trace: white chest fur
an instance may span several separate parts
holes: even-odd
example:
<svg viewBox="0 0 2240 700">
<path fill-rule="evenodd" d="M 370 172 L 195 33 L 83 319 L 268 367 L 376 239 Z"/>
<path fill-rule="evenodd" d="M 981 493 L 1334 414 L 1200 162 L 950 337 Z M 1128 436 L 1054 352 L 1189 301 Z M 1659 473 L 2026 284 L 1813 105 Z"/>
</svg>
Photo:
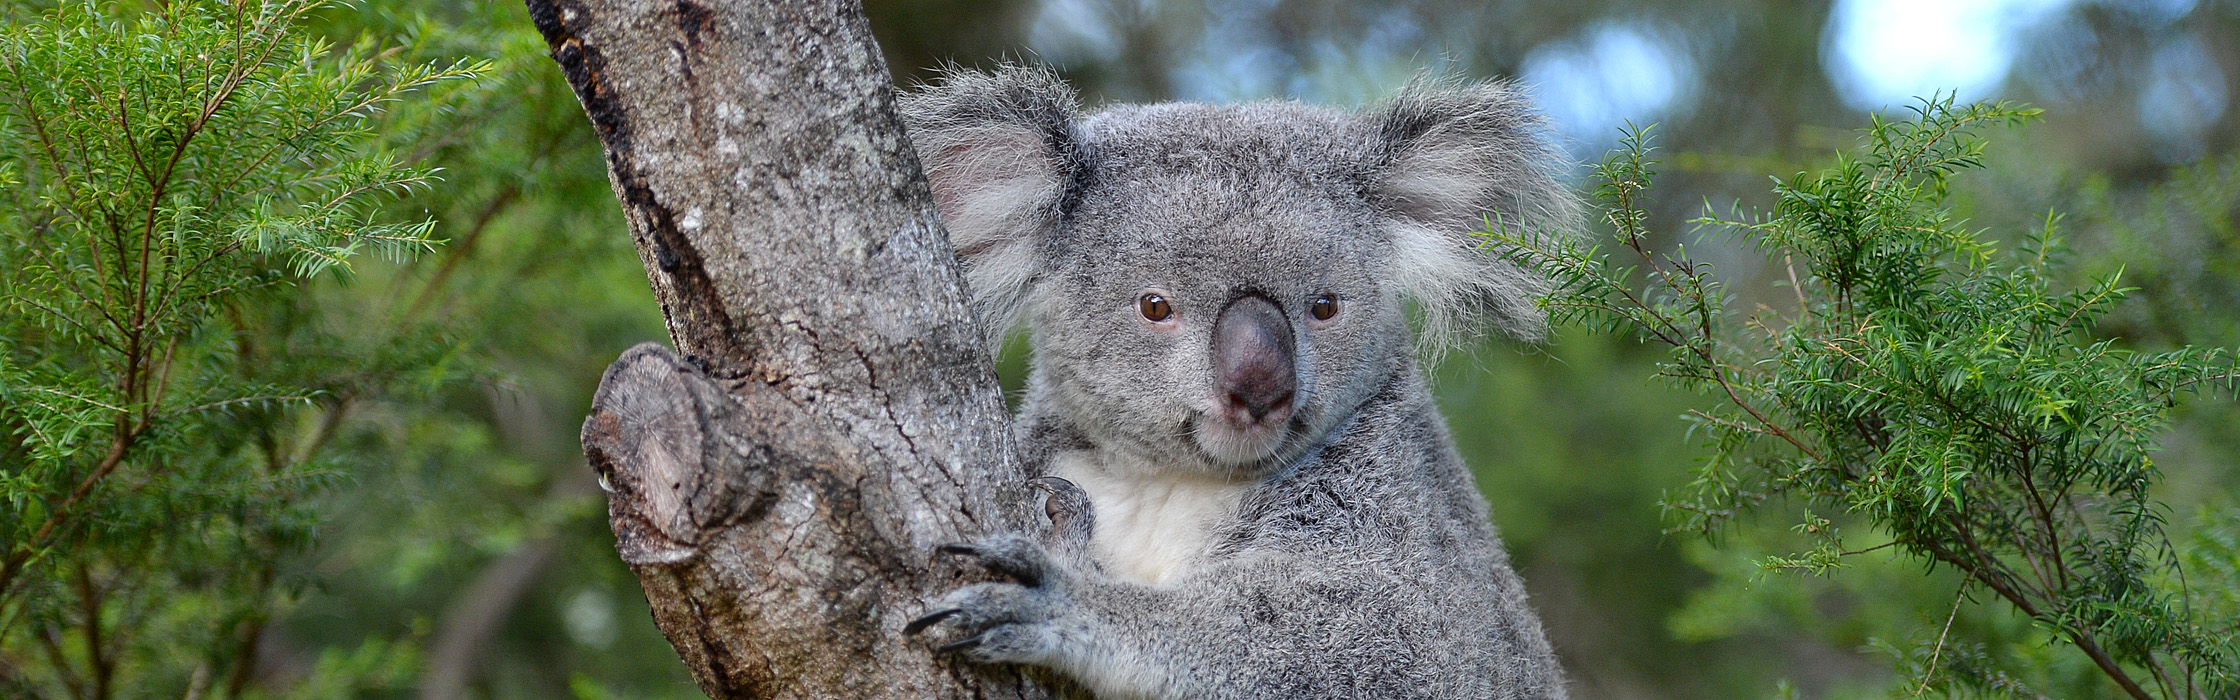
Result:
<svg viewBox="0 0 2240 700">
<path fill-rule="evenodd" d="M 1207 478 L 1139 464 L 1111 464 L 1108 456 L 1086 451 L 1058 454 L 1052 462 L 1052 474 L 1073 482 L 1088 494 L 1094 516 L 1091 555 L 1114 576 L 1151 584 L 1161 583 L 1187 571 L 1205 551 L 1214 524 L 1233 513 L 1250 483 Z"/>
</svg>

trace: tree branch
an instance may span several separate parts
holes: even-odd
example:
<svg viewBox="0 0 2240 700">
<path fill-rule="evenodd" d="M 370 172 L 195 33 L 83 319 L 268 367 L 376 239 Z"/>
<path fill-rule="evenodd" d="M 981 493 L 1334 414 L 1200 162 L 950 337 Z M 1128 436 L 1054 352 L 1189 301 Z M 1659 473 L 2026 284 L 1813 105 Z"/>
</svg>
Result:
<svg viewBox="0 0 2240 700">
<path fill-rule="evenodd" d="M 1031 525 L 1000 393 L 945 236 L 898 121 L 887 71 L 860 9 L 852 0 L 529 0 L 530 11 L 605 146 L 610 178 L 675 343 L 690 359 L 651 345 L 630 350 L 608 370 L 583 430 L 587 456 L 610 489 L 609 512 L 621 556 L 639 576 L 658 622 L 705 692 L 715 698 L 1015 698 L 1047 695 L 1013 676 L 953 668 L 899 633 L 930 599 L 962 582 L 956 571 L 928 560 L 935 544 Z"/>
</svg>

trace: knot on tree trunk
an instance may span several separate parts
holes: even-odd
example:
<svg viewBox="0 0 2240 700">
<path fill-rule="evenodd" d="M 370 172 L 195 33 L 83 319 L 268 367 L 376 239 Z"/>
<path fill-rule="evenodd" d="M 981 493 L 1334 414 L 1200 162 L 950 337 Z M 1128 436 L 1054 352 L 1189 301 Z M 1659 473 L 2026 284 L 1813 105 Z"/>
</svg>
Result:
<svg viewBox="0 0 2240 700">
<path fill-rule="evenodd" d="M 770 512 L 791 472 L 833 462 L 817 443 L 780 443 L 778 435 L 813 427 L 802 424 L 813 421 L 772 388 L 754 381 L 731 387 L 709 377 L 695 362 L 659 345 L 646 342 L 625 352 L 605 373 L 583 428 L 583 442 L 590 465 L 609 494 L 609 510 L 621 557 L 632 566 L 680 564 L 698 555 L 708 533 L 727 525 L 758 520 Z"/>
</svg>

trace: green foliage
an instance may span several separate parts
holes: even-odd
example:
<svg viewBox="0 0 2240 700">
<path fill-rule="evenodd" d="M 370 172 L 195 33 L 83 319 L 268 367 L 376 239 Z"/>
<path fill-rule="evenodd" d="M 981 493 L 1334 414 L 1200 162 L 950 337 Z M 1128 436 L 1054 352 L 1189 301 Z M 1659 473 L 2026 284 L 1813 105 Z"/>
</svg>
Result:
<svg viewBox="0 0 2240 700">
<path fill-rule="evenodd" d="M 494 698 L 565 698 L 581 673 L 618 698 L 702 697 L 653 623 L 634 576 L 614 557 L 602 499 L 575 437 L 583 407 L 605 365 L 634 343 L 664 338 L 662 323 L 607 179 L 597 138 L 518 0 L 428 0 L 354 5 L 323 13 L 309 28 L 322 37 L 381 36 L 404 47 L 391 61 L 488 64 L 490 70 L 444 94 L 442 104 L 410 98 L 382 116 L 380 134 L 443 168 L 440 186 L 415 191 L 396 208 L 434 215 L 445 247 L 403 265 L 371 260 L 357 267 L 348 285 L 320 284 L 310 291 L 327 314 L 376 321 L 350 327 L 350 348 L 384 347 L 390 324 L 431 324 L 462 348 L 448 363 L 473 369 L 471 381 L 444 383 L 399 399 L 358 401 L 326 452 L 349 486 L 322 492 L 315 503 L 323 524 L 318 548 L 289 558 L 285 567 L 315 576 L 321 586 L 275 625 L 296 650 L 355 649 L 380 639 L 414 643 L 418 692 Z M 276 676 L 253 684 L 274 693 L 313 680 Z M 438 687 L 447 678 L 464 685 L 451 692 Z M 259 672 L 287 669 L 266 659 Z M 364 359 L 351 348 L 337 360 Z"/>
<path fill-rule="evenodd" d="M 325 40 L 324 69 L 353 49 L 383 65 L 362 85 L 374 89 L 423 64 L 489 66 L 476 80 L 442 82 L 364 114 L 371 139 L 311 159 L 388 149 L 406 163 L 441 166 L 441 180 L 355 212 L 387 227 L 436 221 L 440 250 L 408 260 L 349 257 L 346 275 L 294 276 L 305 256 L 285 247 L 254 252 L 265 275 L 181 340 L 169 395 L 308 397 L 223 405 L 152 428 L 0 606 L 0 698 L 73 697 L 91 676 L 76 571 L 95 574 L 115 695 L 401 697 L 425 690 L 439 667 L 464 665 L 470 698 L 701 698 L 648 616 L 635 579 L 619 562 L 574 434 L 600 369 L 631 343 L 662 338 L 662 324 L 616 207 L 593 132 L 518 0 L 386 0 L 333 5 L 304 14 L 298 30 Z M 2090 661 L 1994 596 L 1958 597 L 1956 568 L 1923 569 L 1893 546 L 1845 557 L 1835 576 L 1770 576 L 1757 564 L 1814 549 L 1815 535 L 1790 529 L 1809 507 L 1867 550 L 1891 539 L 1840 508 L 1782 498 L 1728 524 L 1716 541 L 1656 537 L 1659 492 L 1681 493 L 1691 452 L 1674 420 L 1693 398 L 1640 380 L 1664 350 L 1578 329 L 1560 332 L 1548 355 L 1503 348 L 1452 356 L 1436 387 L 1580 697 L 1864 697 L 1923 686 L 1893 681 L 1862 648 L 1886 649 L 1907 674 L 1990 656 L 2012 680 L 2056 698 L 2103 694 L 2110 687 Z M 2240 343 L 2233 299 L 2240 266 L 2230 204 L 2240 199 L 2240 162 L 2221 155 L 2166 175 L 2169 154 L 2141 133 L 2131 92 L 2165 76 L 2140 64 L 2159 43 L 2231 30 L 2232 8 L 2208 4 L 2139 45 L 2125 23 L 2164 22 L 2152 13 L 2092 12 L 2085 2 L 2070 15 L 2094 27 L 2089 46 L 2054 42 L 2102 69 L 2090 98 L 2037 95 L 2053 115 L 2029 145 L 1952 185 L 1954 212 L 2007 231 L 2059 207 L 2079 272 L 2113 274 L 2150 292 L 2119 299 L 2095 332 L 2141 348 Z M 1790 172 L 1847 136 L 1859 117 L 1838 104 L 1812 47 L 1825 30 L 1824 2 L 1774 6 L 1717 2 L 1655 11 L 1658 34 L 1719 56 L 1661 134 L 1673 150 L 1656 191 L 1672 203 L 1760 190 L 1759 172 Z M 1362 34 L 1419 27 L 1452 42 L 1474 76 L 1510 73 L 1533 52 L 1643 20 L 1634 5 L 1398 3 L 1374 0 L 1335 14 L 1284 10 L 1219 19 L 1293 22 L 1279 51 L 1317 51 L 1257 89 L 1295 90 L 1310 101 L 1389 91 L 1348 81 L 1383 70 L 1409 73 Z M 2156 460 L 2195 620 L 2234 617 L 2234 493 L 2240 414 L 2217 401 L 2181 404 Z M 1050 53 L 1089 96 L 1153 100 L 1173 96 L 1173 80 L 1197 97 L 1223 97 L 1200 82 L 1208 15 L 1171 2 L 1131 22 L 1111 51 Z M 913 81 L 935 57 L 971 64 L 1017 48 L 1034 3 L 874 0 L 866 9 L 898 77 Z M 114 356 L 70 349 L 18 309 L 0 330 L 1 362 L 110 371 Z M 45 516 L 63 482 L 29 480 L 20 436 L 0 437 L 0 489 L 44 496 L 0 507 L 7 522 Z M 0 246 L 27 236 L 35 163 L 12 158 Z M 1733 276 L 1738 309 L 1764 300 L 1752 267 L 1717 240 L 1694 249 Z M 29 7 L 85 9 L 82 0 L 0 2 L 4 33 L 35 26 Z M 123 27 L 166 2 L 117 0 L 97 11 Z M 2047 75 L 2025 57 L 2008 89 L 2027 90 Z M 83 431 L 51 442 L 99 450 L 110 435 Z M 1661 229 L 1693 207 L 1654 207 L 1646 226 Z M 99 123 L 113 103 L 63 94 Z M 100 421 L 106 409 L 31 392 Z M 0 279 L 10 281 L 27 253 L 8 252 Z M 317 200 L 274 197 L 276 216 Z M 1759 18 L 1736 29 L 1734 10 Z"/>
<path fill-rule="evenodd" d="M 396 63 L 388 50 L 366 40 L 342 48 L 305 37 L 298 24 L 325 4 L 317 0 L 166 2 L 146 11 L 87 1 L 7 20 L 0 46 L 0 168 L 9 185 L 0 240 L 0 500 L 9 504 L 0 528 L 0 680 L 8 696 L 105 698 L 120 694 L 239 696 L 247 686 L 246 666 L 269 620 L 305 592 L 308 580 L 283 570 L 278 560 L 311 546 L 320 520 L 305 501 L 341 477 L 322 453 L 354 401 L 440 383 L 452 370 L 453 345 L 408 328 L 375 347 L 351 346 L 335 330 L 343 324 L 297 286 L 325 272 L 346 273 L 361 252 L 401 260 L 433 247 L 431 220 L 386 218 L 383 203 L 430 184 L 433 174 L 393 154 L 376 130 L 383 110 L 410 90 L 465 82 L 480 66 Z M 320 664 L 395 677 L 396 649 L 370 649 Z"/>
<path fill-rule="evenodd" d="M 1736 314 L 1727 288 L 1682 246 L 1667 254 L 1652 250 L 1645 200 L 1655 164 L 1642 131 L 1599 168 L 1601 200 L 1634 266 L 1616 265 L 1594 248 L 1540 246 L 1518 235 L 1496 234 L 1522 262 L 1554 271 L 1562 287 L 1544 301 L 1557 321 L 1634 332 L 1669 349 L 1658 374 L 1717 401 L 1689 415 L 1711 450 L 1688 486 L 1665 500 L 1678 529 L 1716 537 L 1743 515 L 1789 502 L 1839 517 L 1803 512 L 1793 534 L 1801 552 L 1759 558 L 1760 570 L 1836 574 L 1862 553 L 1890 548 L 1959 576 L 1963 597 L 2001 602 L 2073 650 L 2131 697 L 2214 698 L 2240 692 L 2240 636 L 2232 617 L 2214 615 L 2213 582 L 2186 578 L 2216 566 L 2185 562 L 2164 531 L 2168 509 L 2152 492 L 2161 477 L 2151 454 L 2180 396 L 2234 379 L 2232 353 L 2188 347 L 2157 353 L 2131 351 L 2093 334 L 2093 323 L 2129 292 L 2111 274 L 2074 290 L 2064 283 L 2058 219 L 2049 218 L 2009 251 L 1953 217 L 1945 201 L 1953 175 L 1983 163 L 1983 126 L 2024 121 L 2036 112 L 1999 105 L 1955 106 L 1949 99 L 1924 101 L 1911 121 L 1874 121 L 1861 148 L 1824 170 L 1777 181 L 1770 211 L 1698 219 L 1699 226 L 1741 237 L 1772 262 L 1791 288 L 1794 307 Z M 1946 622 L 1944 630 L 1898 653 L 1912 694 L 1931 688 L 2034 695 L 2024 680 L 2048 664 L 2021 645 L 1989 645 Z M 1838 519 L 1871 528 L 1876 546 L 1853 550 Z"/>
</svg>

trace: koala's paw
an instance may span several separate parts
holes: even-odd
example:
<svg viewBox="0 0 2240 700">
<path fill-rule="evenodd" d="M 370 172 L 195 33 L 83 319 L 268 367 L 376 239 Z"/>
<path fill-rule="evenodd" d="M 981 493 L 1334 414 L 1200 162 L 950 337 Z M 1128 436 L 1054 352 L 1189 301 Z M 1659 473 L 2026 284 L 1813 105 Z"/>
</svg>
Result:
<svg viewBox="0 0 2240 700">
<path fill-rule="evenodd" d="M 1015 579 L 1017 583 L 982 583 L 962 587 L 945 596 L 928 614 L 907 624 L 903 632 L 916 635 L 939 627 L 939 638 L 947 640 L 937 651 L 956 654 L 980 663 L 1016 663 L 1046 665 L 1061 651 L 1064 614 L 1071 604 L 1066 591 L 1070 577 L 1056 567 L 1040 546 L 1022 536 L 1007 535 L 976 543 L 942 545 L 940 552 L 974 558 L 993 572 Z"/>
<path fill-rule="evenodd" d="M 1042 476 L 1027 482 L 1030 487 L 1044 494 L 1043 509 L 1052 526 L 1046 538 L 1046 543 L 1053 552 L 1077 561 L 1086 561 L 1094 526 L 1094 513 L 1087 493 L 1069 480 L 1054 476 Z"/>
</svg>

